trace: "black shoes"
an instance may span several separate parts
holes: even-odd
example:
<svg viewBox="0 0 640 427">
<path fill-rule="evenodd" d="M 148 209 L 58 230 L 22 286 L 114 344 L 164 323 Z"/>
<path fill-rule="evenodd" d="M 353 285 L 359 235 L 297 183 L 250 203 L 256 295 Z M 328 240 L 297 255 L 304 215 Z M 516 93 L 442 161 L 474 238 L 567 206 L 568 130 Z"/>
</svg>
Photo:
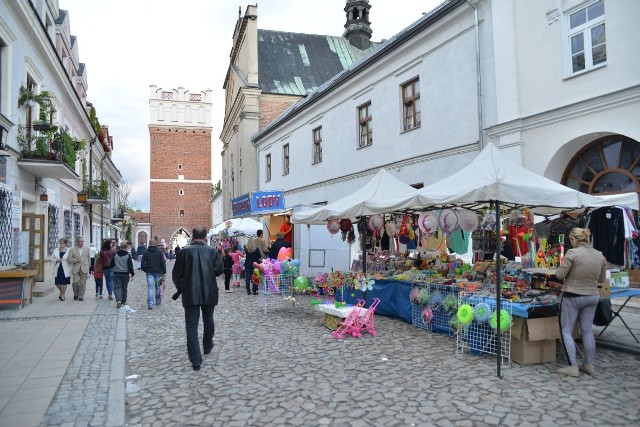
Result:
<svg viewBox="0 0 640 427">
<path fill-rule="evenodd" d="M 83 301 L 84 299 L 80 297 L 81 298 L 78 298 L 79 301 Z"/>
<path fill-rule="evenodd" d="M 74 300 L 78 300 L 78 296 L 74 296 L 74 298 L 73 296 Z"/>
<path fill-rule="evenodd" d="M 193 370 L 195 371 L 199 371 L 201 367 L 200 365 L 191 365 L 193 366 Z"/>
</svg>

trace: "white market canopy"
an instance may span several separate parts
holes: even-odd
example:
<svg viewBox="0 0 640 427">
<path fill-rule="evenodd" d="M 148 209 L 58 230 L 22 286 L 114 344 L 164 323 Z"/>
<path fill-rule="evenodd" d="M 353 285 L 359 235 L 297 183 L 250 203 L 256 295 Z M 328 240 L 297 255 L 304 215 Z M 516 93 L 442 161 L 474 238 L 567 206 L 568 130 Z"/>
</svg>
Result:
<svg viewBox="0 0 640 427">
<path fill-rule="evenodd" d="M 400 197 L 410 202 L 417 195 L 417 190 L 392 175 L 384 169 L 380 169 L 378 173 L 365 185 L 353 193 L 326 205 L 315 208 L 294 213 L 292 217 L 292 223 L 324 224 L 331 219 L 353 219 L 364 216 L 393 211 L 393 207 L 383 206 L 373 210 L 369 207 L 374 201 L 385 200 Z"/>
<path fill-rule="evenodd" d="M 219 224 L 208 232 L 209 236 L 217 235 L 226 230 L 230 237 L 237 236 L 255 236 L 258 230 L 263 230 L 263 224 L 250 218 L 233 218 L 235 219 L 230 219 Z"/>
<path fill-rule="evenodd" d="M 612 206 L 621 206 L 639 210 L 638 193 L 626 193 L 611 195 L 596 196 L 583 193 L 558 183 L 533 172 L 506 157 L 494 144 L 490 143 L 469 165 L 452 175 L 418 190 L 417 195 L 395 196 L 391 199 L 374 201 L 368 204 L 369 209 L 377 213 L 384 209 L 388 212 L 400 210 L 410 210 L 434 208 L 445 206 L 461 206 L 473 209 L 485 207 L 492 201 L 498 201 L 506 205 L 530 207 L 534 212 L 542 215 L 558 213 L 568 210 Z"/>
</svg>

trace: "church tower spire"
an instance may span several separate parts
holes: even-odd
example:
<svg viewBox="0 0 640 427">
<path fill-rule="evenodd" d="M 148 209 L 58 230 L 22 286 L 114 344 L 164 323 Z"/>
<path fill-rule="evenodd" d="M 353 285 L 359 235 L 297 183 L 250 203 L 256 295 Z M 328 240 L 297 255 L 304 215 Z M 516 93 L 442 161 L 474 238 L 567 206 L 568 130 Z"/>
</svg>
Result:
<svg viewBox="0 0 640 427">
<path fill-rule="evenodd" d="M 346 16 L 345 31 L 343 35 L 349 42 L 353 46 L 359 49 L 364 50 L 368 49 L 371 45 L 370 41 L 372 33 L 369 18 L 369 10 L 371 7 L 368 0 L 346 0 L 346 5 L 344 9 Z"/>
</svg>

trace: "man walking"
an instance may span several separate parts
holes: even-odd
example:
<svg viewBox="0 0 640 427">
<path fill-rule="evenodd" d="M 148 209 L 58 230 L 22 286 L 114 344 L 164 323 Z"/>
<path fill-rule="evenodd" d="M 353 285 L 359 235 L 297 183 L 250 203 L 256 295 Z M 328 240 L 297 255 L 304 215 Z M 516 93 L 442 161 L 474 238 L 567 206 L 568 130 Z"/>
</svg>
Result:
<svg viewBox="0 0 640 427">
<path fill-rule="evenodd" d="M 114 292 L 117 304 L 117 308 L 121 308 L 124 304 L 126 306 L 128 285 L 130 278 L 134 278 L 134 271 L 132 257 L 128 250 L 128 246 L 126 242 L 122 242 L 114 257 Z"/>
<path fill-rule="evenodd" d="M 142 243 L 140 243 L 137 248 L 137 250 L 136 255 L 137 253 L 138 270 L 141 270 L 142 264 L 142 260 L 146 250 L 145 245 Z"/>
<path fill-rule="evenodd" d="M 95 247 L 95 243 L 91 243 L 90 246 L 89 250 L 90 256 L 90 268 L 89 270 L 90 274 L 93 274 L 95 266 L 95 259 L 98 253 L 98 251 Z"/>
<path fill-rule="evenodd" d="M 221 275 L 223 271 L 223 263 L 219 251 L 206 245 L 207 229 L 201 225 L 193 228 L 191 244 L 183 249 L 177 254 L 174 268 L 172 272 L 172 279 L 178 291 L 174 299 L 181 293 L 183 306 L 185 311 L 185 321 L 188 356 L 194 370 L 199 371 L 202 363 L 202 356 L 198 339 L 198 328 L 200 313 L 202 311 L 204 329 L 203 338 L 203 346 L 204 354 L 209 354 L 213 348 L 214 325 L 213 314 L 219 298 L 216 277 Z"/>
<path fill-rule="evenodd" d="M 90 249 L 83 246 L 84 241 L 82 237 L 76 237 L 76 245 L 70 249 L 69 257 L 69 261 L 72 267 L 72 287 L 75 300 L 83 301 L 85 294 L 87 277 L 90 269 Z"/>
<path fill-rule="evenodd" d="M 166 273 L 166 264 L 164 255 L 157 247 L 158 242 L 154 239 L 150 239 L 149 246 L 144 253 L 141 260 L 140 265 L 142 269 L 146 274 L 148 290 L 148 296 L 147 301 L 148 305 L 148 309 L 153 309 L 155 301 L 155 306 L 159 306 L 161 303 L 161 285 Z"/>
</svg>

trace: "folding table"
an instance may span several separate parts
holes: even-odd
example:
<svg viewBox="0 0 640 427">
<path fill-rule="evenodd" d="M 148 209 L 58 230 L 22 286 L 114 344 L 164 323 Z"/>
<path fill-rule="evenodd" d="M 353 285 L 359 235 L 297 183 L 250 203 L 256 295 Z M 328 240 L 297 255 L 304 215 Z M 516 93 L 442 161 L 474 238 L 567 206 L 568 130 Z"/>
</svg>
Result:
<svg viewBox="0 0 640 427">
<path fill-rule="evenodd" d="M 626 328 L 636 341 L 638 343 L 640 343 L 638 339 L 633 333 L 629 327 L 620 314 L 620 313 L 624 308 L 631 298 L 636 297 L 640 297 L 640 289 L 631 289 L 619 291 L 612 289 L 610 299 L 621 298 L 627 298 L 617 311 L 613 311 L 613 318 L 611 322 L 609 322 L 599 334 L 600 337 L 616 317 L 620 318 Z"/>
</svg>

